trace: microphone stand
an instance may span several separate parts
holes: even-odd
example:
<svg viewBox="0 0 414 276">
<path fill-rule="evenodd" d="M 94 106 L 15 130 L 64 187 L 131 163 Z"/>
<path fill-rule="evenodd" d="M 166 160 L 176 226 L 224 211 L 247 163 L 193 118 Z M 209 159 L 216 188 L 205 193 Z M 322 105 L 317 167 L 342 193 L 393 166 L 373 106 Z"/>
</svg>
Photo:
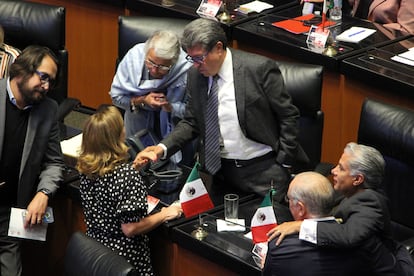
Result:
<svg viewBox="0 0 414 276">
<path fill-rule="evenodd" d="M 195 238 L 199 240 L 202 240 L 208 236 L 208 232 L 203 228 L 203 223 L 202 219 L 201 214 L 198 214 L 199 219 L 199 223 L 198 227 L 194 230 L 192 231 L 191 235 Z"/>
</svg>

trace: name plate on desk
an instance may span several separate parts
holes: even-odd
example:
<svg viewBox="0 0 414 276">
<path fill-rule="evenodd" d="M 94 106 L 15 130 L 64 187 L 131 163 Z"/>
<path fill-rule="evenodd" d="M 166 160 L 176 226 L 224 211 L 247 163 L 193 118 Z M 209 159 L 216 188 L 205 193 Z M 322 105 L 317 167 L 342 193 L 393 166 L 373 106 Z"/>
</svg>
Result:
<svg viewBox="0 0 414 276">
<path fill-rule="evenodd" d="M 311 26 L 309 33 L 308 32 L 307 43 L 308 47 L 313 51 L 318 53 L 322 53 L 324 51 L 328 37 L 330 32 L 329 29 L 316 26 Z"/>
<path fill-rule="evenodd" d="M 215 17 L 217 14 L 222 4 L 222 1 L 220 0 L 202 0 L 199 7 L 198 7 L 197 11 L 196 11 L 199 16 L 211 19 L 215 19 Z"/>
</svg>

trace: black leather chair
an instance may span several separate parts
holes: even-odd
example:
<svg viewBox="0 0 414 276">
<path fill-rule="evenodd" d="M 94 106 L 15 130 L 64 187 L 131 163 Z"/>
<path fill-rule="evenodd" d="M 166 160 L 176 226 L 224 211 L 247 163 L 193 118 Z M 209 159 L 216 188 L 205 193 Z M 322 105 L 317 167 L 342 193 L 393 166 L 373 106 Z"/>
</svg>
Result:
<svg viewBox="0 0 414 276">
<path fill-rule="evenodd" d="M 22 50 L 27 46 L 32 45 L 40 45 L 49 47 L 57 55 L 60 65 L 60 70 L 58 82 L 58 86 L 52 91 L 48 95 L 59 103 L 59 120 L 63 121 L 64 117 L 75 107 L 80 105 L 79 100 L 67 97 L 68 75 L 68 52 L 65 48 L 65 25 L 66 15 L 64 7 L 21 1 L 0 1 L 0 25 L 3 26 L 5 34 L 5 43 L 9 44 Z"/>
<path fill-rule="evenodd" d="M 291 96 L 294 104 L 300 111 L 300 118 L 299 122 L 300 126 L 299 135 L 298 139 L 300 144 L 309 158 L 309 164 L 298 164 L 295 169 L 294 173 L 297 173 L 309 170 L 314 170 L 324 175 L 329 175 L 333 165 L 329 163 L 321 163 L 322 140 L 324 121 L 324 114 L 321 108 L 321 101 L 323 74 L 323 67 L 319 65 L 304 64 L 298 63 L 283 62 L 277 61 L 284 79 L 287 90 Z"/>
<path fill-rule="evenodd" d="M 68 243 L 64 260 L 64 275 L 69 276 L 77 276 L 81 275 L 96 276 L 100 276 L 104 275 L 109 276 L 126 276 L 139 275 L 135 268 L 122 257 L 110 249 L 81 232 L 75 232 L 70 239 Z"/>
<path fill-rule="evenodd" d="M 190 20 L 174 18 L 163 17 L 137 16 L 119 16 L 118 21 L 118 58 L 117 63 L 121 60 L 131 47 L 132 48 L 135 44 L 145 42 L 155 31 L 167 29 L 176 32 L 180 36 L 186 24 L 190 23 Z"/>
<path fill-rule="evenodd" d="M 393 238 L 402 242 L 406 245 L 413 257 L 414 241 L 414 214 L 413 209 L 414 183 L 414 110 L 412 110 L 370 99 L 365 99 L 361 111 L 358 135 L 358 143 L 368 145 L 376 148 L 382 153 L 386 162 L 386 166 L 384 184 L 384 188 L 389 200 L 389 206 L 392 222 L 392 230 Z"/>
</svg>

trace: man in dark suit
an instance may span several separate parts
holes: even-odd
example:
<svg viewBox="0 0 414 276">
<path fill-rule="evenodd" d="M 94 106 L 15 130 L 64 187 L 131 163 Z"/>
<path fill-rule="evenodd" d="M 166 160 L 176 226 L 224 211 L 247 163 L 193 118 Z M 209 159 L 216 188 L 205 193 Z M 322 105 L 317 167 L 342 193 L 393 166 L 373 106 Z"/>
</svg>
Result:
<svg viewBox="0 0 414 276">
<path fill-rule="evenodd" d="M 342 224 L 327 224 L 305 219 L 292 222 L 286 222 L 277 226 L 268 233 L 271 239 L 277 237 L 276 246 L 283 243 L 283 238 L 290 234 L 299 232 L 299 239 L 313 244 L 319 247 L 344 249 L 358 247 L 365 257 L 365 266 L 370 268 L 374 275 L 413 275 L 413 264 L 407 250 L 391 238 L 391 223 L 386 197 L 382 191 L 382 183 L 385 165 L 384 159 L 380 152 L 373 147 L 349 142 L 346 146 L 337 166 L 332 169 L 334 191 L 344 197 L 335 209 L 333 215 L 340 220 Z"/>
<path fill-rule="evenodd" d="M 57 115 L 57 103 L 45 96 L 51 88 L 58 73 L 58 65 L 57 58 L 48 48 L 37 46 L 28 46 L 10 67 L 10 78 L 0 80 L 0 219 L 0 275 L 21 275 L 20 240 L 8 236 L 8 230 L 11 206 L 28 210 L 24 219 L 25 227 L 31 227 L 42 223 L 49 199 L 57 190 L 62 179 L 62 171 L 64 163 L 60 145 Z"/>
<path fill-rule="evenodd" d="M 339 275 L 369 275 L 369 271 L 365 271 L 366 267 L 363 263 L 361 253 L 358 248 L 348 249 L 319 248 L 313 244 L 303 241 L 298 238 L 298 234 L 287 236 L 278 247 L 273 240 L 268 243 L 268 249 L 263 270 L 263 275 L 267 276 L 272 275 Z M 307 219 L 318 222 L 320 224 L 337 224 L 335 218 L 329 215 L 334 204 L 334 190 L 331 184 L 327 178 L 320 174 L 315 172 L 305 172 L 296 175 L 289 186 L 286 199 L 288 201 L 290 210 L 295 220 L 300 220 Z"/>
<path fill-rule="evenodd" d="M 283 78 L 277 65 L 273 60 L 260 56 L 228 48 L 226 35 L 218 22 L 212 20 L 200 18 L 188 24 L 184 30 L 181 42 L 184 49 L 187 53 L 187 59 L 195 65 L 188 71 L 187 88 L 189 99 L 184 118 L 170 134 L 158 146 L 147 148 L 146 151 L 154 151 L 158 158 L 167 158 L 183 147 L 195 137 L 199 137 L 199 159 L 206 171 L 215 176 L 214 184 L 220 183 L 221 189 L 225 184 L 232 190 L 263 195 L 270 189 L 272 181 L 277 191 L 275 200 L 282 201 L 286 192 L 290 177 L 289 168 L 299 160 L 306 162 L 308 158 L 297 142 L 299 112 L 293 104 L 285 88 Z M 218 115 L 218 125 L 211 130 L 206 127 L 214 120 L 206 115 L 215 82 L 218 87 L 218 111 L 212 112 Z M 218 129 L 219 133 L 216 139 L 218 151 L 213 150 L 206 144 L 210 134 Z M 208 169 L 209 158 L 219 155 L 219 165 Z M 134 163 L 138 164 L 145 161 L 138 155 Z"/>
</svg>

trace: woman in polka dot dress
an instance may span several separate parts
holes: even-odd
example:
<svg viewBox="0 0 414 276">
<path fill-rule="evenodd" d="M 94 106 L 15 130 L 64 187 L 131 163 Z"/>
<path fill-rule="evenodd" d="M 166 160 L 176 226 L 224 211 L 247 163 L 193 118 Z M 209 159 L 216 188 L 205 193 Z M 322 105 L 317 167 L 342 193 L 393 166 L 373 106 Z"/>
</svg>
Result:
<svg viewBox="0 0 414 276">
<path fill-rule="evenodd" d="M 147 233 L 162 223 L 181 216 L 182 212 L 181 207 L 174 205 L 164 208 L 158 213 L 148 216 L 147 211 L 147 188 L 138 172 L 128 161 L 128 148 L 125 143 L 125 133 L 122 116 L 115 106 L 104 106 L 89 118 L 85 124 L 83 131 L 83 139 L 77 166 L 81 175 L 80 182 L 81 197 L 87 228 L 86 234 L 110 248 L 125 258 L 136 267 L 140 275 L 153 275 L 150 257 Z"/>
</svg>

